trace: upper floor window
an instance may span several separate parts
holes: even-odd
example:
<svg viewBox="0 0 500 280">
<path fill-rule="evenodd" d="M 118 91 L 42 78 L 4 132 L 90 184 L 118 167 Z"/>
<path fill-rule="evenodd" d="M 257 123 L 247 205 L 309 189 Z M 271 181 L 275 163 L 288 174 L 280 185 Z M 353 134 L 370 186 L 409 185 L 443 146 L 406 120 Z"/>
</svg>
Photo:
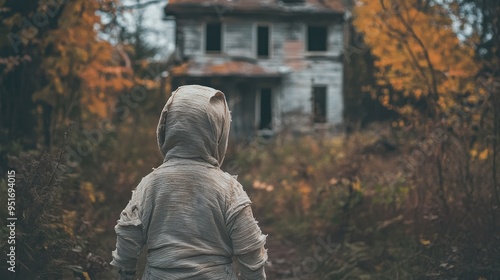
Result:
<svg viewBox="0 0 500 280">
<path fill-rule="evenodd" d="M 257 56 L 260 58 L 268 58 L 269 56 L 269 42 L 270 44 L 269 35 L 269 26 L 266 26 L 260 25 L 258 26 L 257 27 Z"/>
<path fill-rule="evenodd" d="M 206 32 L 205 49 L 207 53 L 219 53 L 221 52 L 222 42 L 222 28 L 221 23 L 207 23 L 206 26 Z"/>
<path fill-rule="evenodd" d="M 307 50 L 312 52 L 319 51 L 327 51 L 327 27 L 325 26 L 317 26 L 311 25 L 307 27 Z"/>
</svg>

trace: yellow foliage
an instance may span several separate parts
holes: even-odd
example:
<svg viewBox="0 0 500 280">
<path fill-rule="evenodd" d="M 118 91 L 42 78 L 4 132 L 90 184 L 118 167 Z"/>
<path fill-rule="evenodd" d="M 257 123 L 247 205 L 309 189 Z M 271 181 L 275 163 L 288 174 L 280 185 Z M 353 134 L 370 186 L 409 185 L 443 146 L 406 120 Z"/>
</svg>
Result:
<svg viewBox="0 0 500 280">
<path fill-rule="evenodd" d="M 80 186 L 80 194 L 86 199 L 92 203 L 100 202 L 104 201 L 105 197 L 104 193 L 101 191 L 96 191 L 92 183 L 90 182 L 82 182 Z"/>
<path fill-rule="evenodd" d="M 392 88 L 416 99 L 427 98 L 436 113 L 450 113 L 452 107 L 462 106 L 456 95 L 469 91 L 472 95 L 481 94 L 476 92 L 474 85 L 474 78 L 479 67 L 474 58 L 474 50 L 470 44 L 464 44 L 459 41 L 451 26 L 452 22 L 448 14 L 442 6 L 437 5 L 422 7 L 422 1 L 414 0 L 382 0 L 378 1 L 366 0 L 356 1 L 354 26 L 364 35 L 364 40 L 370 47 L 377 59 L 375 63 L 378 69 L 376 76 L 378 85 L 384 86 L 388 83 Z M 391 107 L 390 91 L 386 90 L 381 92 L 379 100 L 384 106 Z M 413 110 L 406 109 L 397 111 L 404 114 L 411 114 Z"/>
<path fill-rule="evenodd" d="M 89 276 L 88 272 L 83 272 L 84 279 L 87 280 L 91 280 L 90 276 Z"/>
<path fill-rule="evenodd" d="M 481 160 L 486 160 L 488 157 L 489 151 L 488 149 L 484 149 L 481 153 L 480 152 L 478 158 Z"/>
<path fill-rule="evenodd" d="M 93 203 L 97 202 L 96 201 L 95 195 L 95 191 L 92 183 L 90 182 L 82 182 L 81 185 L 81 192 L 83 196 L 87 198 Z"/>
<path fill-rule="evenodd" d="M 305 212 L 309 210 L 311 205 L 311 199 L 310 195 L 312 191 L 312 187 L 305 181 L 304 180 L 300 180 L 298 183 L 299 191 L 301 194 L 301 203 L 302 207 Z"/>
<path fill-rule="evenodd" d="M 357 192 L 361 192 L 361 181 L 360 183 L 359 179 L 358 179 L 352 183 L 352 187 L 354 191 L 355 190 Z"/>
<path fill-rule="evenodd" d="M 489 149 L 486 148 L 480 152 L 476 149 L 471 149 L 469 152 L 470 156 L 473 158 L 478 158 L 480 160 L 486 160 L 488 157 L 490 152 Z"/>
<path fill-rule="evenodd" d="M 477 150 L 473 149 L 469 151 L 469 153 L 472 158 L 473 156 L 473 158 L 477 156 L 478 154 Z"/>
<path fill-rule="evenodd" d="M 67 3 L 63 6 L 58 24 L 64 28 L 50 29 L 40 42 L 40 48 L 54 50 L 43 57 L 42 64 L 45 70 L 45 77 L 48 83 L 46 87 L 35 93 L 34 99 L 43 100 L 51 104 L 56 108 L 63 108 L 56 105 L 62 102 L 69 104 L 77 103 L 82 108 L 83 116 L 105 118 L 110 117 L 111 109 L 118 95 L 125 90 L 132 88 L 136 81 L 131 69 L 123 66 L 116 47 L 98 37 L 98 32 L 101 20 L 98 12 L 101 4 L 97 1 L 74 0 Z M 149 82 L 148 89 L 152 86 Z"/>
<path fill-rule="evenodd" d="M 420 242 L 422 245 L 427 246 L 431 244 L 431 241 L 427 239 L 422 238 L 421 237 Z"/>
<path fill-rule="evenodd" d="M 72 237 L 74 236 L 74 232 L 73 230 L 76 224 L 77 216 L 77 212 L 75 211 L 64 211 L 63 218 L 63 230 L 67 233 Z"/>
</svg>

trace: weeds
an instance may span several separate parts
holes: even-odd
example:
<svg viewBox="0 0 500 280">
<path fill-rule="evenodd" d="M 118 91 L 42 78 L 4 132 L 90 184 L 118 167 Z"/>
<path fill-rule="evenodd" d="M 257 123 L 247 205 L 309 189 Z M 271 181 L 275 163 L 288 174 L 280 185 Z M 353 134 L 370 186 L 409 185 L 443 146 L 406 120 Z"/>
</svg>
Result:
<svg viewBox="0 0 500 280">
<path fill-rule="evenodd" d="M 252 199 L 254 211 L 261 221 L 277 238 L 291 240 L 300 246 L 304 254 L 313 254 L 316 236 L 330 236 L 337 247 L 328 259 L 317 263 L 317 267 L 308 270 L 303 267 L 300 279 L 479 279 L 499 279 L 500 253 L 500 236 L 497 229 L 499 209 L 495 208 L 491 178 L 491 162 L 485 152 L 474 154 L 464 142 L 448 130 L 436 127 L 414 138 L 410 133 L 379 127 L 368 131 L 326 139 L 303 138 L 291 140 L 276 139 L 273 143 L 252 145 L 246 148 L 236 147 L 236 160 L 241 164 L 243 172 L 239 177 Z M 479 140 L 475 145 L 481 152 L 485 149 Z"/>
</svg>

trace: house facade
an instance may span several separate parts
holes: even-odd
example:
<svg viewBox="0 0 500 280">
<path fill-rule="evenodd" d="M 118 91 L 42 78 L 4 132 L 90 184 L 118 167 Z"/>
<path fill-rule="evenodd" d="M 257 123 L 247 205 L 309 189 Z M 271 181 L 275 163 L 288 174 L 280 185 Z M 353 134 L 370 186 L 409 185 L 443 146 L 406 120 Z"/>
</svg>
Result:
<svg viewBox="0 0 500 280">
<path fill-rule="evenodd" d="M 306 133 L 317 129 L 330 130 L 342 124 L 343 108 L 343 66 L 342 62 L 344 9 L 340 0 L 287 0 L 213 0 L 209 1 L 191 0 L 170 0 L 165 9 L 165 15 L 176 20 L 176 65 L 170 70 L 173 88 L 186 84 L 201 84 L 222 90 L 226 95 L 232 115 L 232 136 L 238 138 L 247 138 L 258 134 L 269 135 L 284 130 L 301 133 Z"/>
</svg>

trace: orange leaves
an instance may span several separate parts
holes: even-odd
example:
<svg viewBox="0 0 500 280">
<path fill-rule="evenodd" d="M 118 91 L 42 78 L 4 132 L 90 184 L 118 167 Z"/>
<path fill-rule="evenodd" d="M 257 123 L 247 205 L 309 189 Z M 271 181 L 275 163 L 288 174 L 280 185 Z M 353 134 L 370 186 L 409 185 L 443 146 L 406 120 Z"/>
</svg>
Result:
<svg viewBox="0 0 500 280">
<path fill-rule="evenodd" d="M 299 192 L 301 195 L 301 203 L 303 211 L 306 212 L 310 209 L 311 205 L 311 193 L 313 189 L 311 185 L 307 182 L 304 180 L 300 180 L 298 183 L 298 188 Z"/>
<path fill-rule="evenodd" d="M 421 244 L 425 246 L 429 246 L 431 243 L 431 241 L 427 239 L 423 238 L 422 238 L 419 240 Z"/>
<path fill-rule="evenodd" d="M 469 155 L 470 153 L 471 158 L 475 159 L 484 160 L 488 159 L 488 158 L 491 153 L 491 151 L 487 148 L 486 148 L 481 151 L 476 149 L 474 149 L 470 150 Z"/>
<path fill-rule="evenodd" d="M 379 0 L 375 1 L 361 0 L 357 2 L 354 12 L 355 16 L 354 24 L 359 31 L 364 34 L 364 39 L 378 60 L 374 63 L 378 69 L 378 84 L 389 84 L 392 88 L 406 96 L 417 100 L 423 98 L 438 99 L 443 98 L 434 109 L 437 113 L 445 113 L 456 101 L 456 94 L 471 90 L 471 81 L 479 68 L 473 57 L 475 51 L 469 46 L 459 41 L 452 28 L 452 21 L 443 7 L 436 5 L 422 7 L 421 1 L 413 0 L 406 1 L 400 0 Z M 381 102 L 386 106 L 390 106 L 390 98 L 384 97 Z M 391 93 L 382 93 L 385 97 Z"/>
<path fill-rule="evenodd" d="M 80 193 L 82 197 L 86 200 L 91 203 L 101 202 L 104 201 L 105 197 L 104 193 L 101 191 L 96 191 L 93 184 L 90 182 L 82 182 L 80 185 Z"/>
<path fill-rule="evenodd" d="M 117 96 L 125 91 L 130 89 L 138 82 L 130 66 L 123 66 L 122 56 L 118 55 L 115 47 L 110 43 L 99 38 L 98 34 L 101 21 L 97 12 L 100 7 L 99 1 L 75 0 L 66 3 L 58 22 L 58 28 L 49 30 L 40 43 L 45 52 L 42 63 L 48 85 L 34 95 L 34 99 L 42 99 L 53 104 L 56 100 L 55 95 L 59 96 L 58 102 L 68 103 L 78 101 L 83 116 L 91 117 L 96 116 L 102 118 L 108 117 Z"/>
<path fill-rule="evenodd" d="M 86 105 L 87 110 L 92 114 L 101 118 L 105 118 L 108 116 L 108 112 L 111 110 L 110 105 L 105 98 L 96 94 L 92 94 L 88 93 L 82 96 L 81 102 Z"/>
</svg>

